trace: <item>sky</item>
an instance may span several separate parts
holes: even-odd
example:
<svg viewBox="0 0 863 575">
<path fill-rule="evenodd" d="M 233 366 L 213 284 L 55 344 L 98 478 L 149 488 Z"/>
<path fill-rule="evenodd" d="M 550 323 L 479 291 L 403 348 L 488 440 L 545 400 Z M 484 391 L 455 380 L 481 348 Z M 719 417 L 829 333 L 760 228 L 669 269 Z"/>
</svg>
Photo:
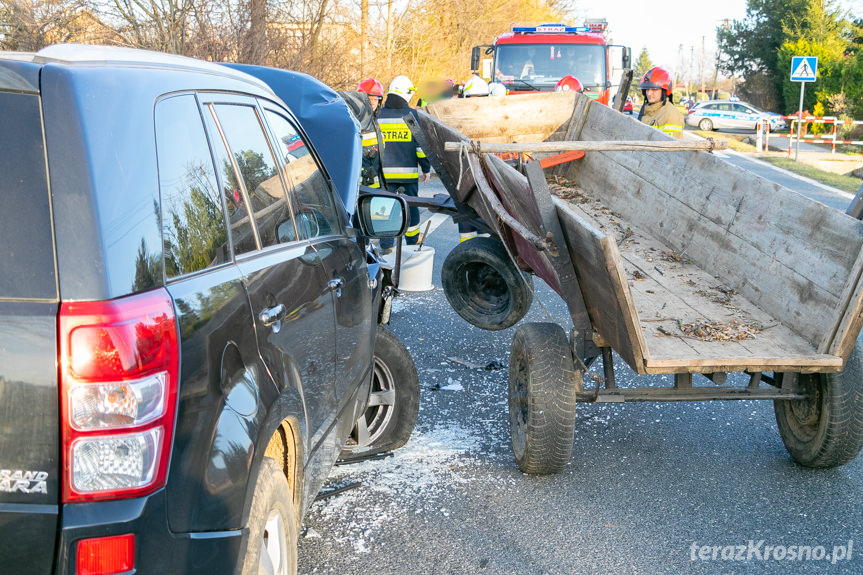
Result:
<svg viewBox="0 0 863 575">
<path fill-rule="evenodd" d="M 652 63 L 675 71 L 681 66 L 685 75 L 691 58 L 693 62 L 693 73 L 697 76 L 701 60 L 702 38 L 704 39 L 706 71 L 712 73 L 716 50 L 716 38 L 715 29 L 726 20 L 744 19 L 746 12 L 746 0 L 694 0 L 676 2 L 635 0 L 578 0 L 576 10 L 579 17 L 606 18 L 609 26 L 609 35 L 613 43 L 630 46 L 634 62 L 645 46 Z M 858 16 L 863 16 L 863 0 L 840 0 L 839 5 Z"/>
</svg>

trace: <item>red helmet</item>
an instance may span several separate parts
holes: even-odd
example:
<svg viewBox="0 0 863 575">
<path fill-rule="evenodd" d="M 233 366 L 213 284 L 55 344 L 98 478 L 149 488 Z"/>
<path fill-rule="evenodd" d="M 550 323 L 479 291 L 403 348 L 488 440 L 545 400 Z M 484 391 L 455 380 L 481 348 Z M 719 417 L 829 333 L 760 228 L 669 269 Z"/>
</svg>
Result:
<svg viewBox="0 0 863 575">
<path fill-rule="evenodd" d="M 360 83 L 356 91 L 383 98 L 384 92 L 382 84 L 378 81 L 372 78 L 368 78 Z"/>
<path fill-rule="evenodd" d="M 575 77 L 571 75 L 566 75 L 557 83 L 554 89 L 555 92 L 562 91 L 568 91 L 583 92 L 584 88 L 581 82 Z"/>
<path fill-rule="evenodd" d="M 672 92 L 672 84 L 671 77 L 668 71 L 660 67 L 653 67 L 645 73 L 640 83 L 639 87 L 641 90 L 654 89 L 662 89 L 666 96 L 670 96 Z"/>
</svg>

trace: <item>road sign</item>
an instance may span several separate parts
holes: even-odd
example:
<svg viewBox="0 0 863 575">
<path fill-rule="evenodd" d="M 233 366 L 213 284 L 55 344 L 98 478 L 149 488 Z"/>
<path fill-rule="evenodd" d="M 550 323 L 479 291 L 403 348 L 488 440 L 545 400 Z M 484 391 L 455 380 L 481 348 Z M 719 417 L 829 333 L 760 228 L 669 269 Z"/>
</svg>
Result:
<svg viewBox="0 0 863 575">
<path fill-rule="evenodd" d="M 810 56 L 794 56 L 792 60 L 790 81 L 795 82 L 814 82 L 816 79 L 817 65 L 818 58 Z"/>
</svg>

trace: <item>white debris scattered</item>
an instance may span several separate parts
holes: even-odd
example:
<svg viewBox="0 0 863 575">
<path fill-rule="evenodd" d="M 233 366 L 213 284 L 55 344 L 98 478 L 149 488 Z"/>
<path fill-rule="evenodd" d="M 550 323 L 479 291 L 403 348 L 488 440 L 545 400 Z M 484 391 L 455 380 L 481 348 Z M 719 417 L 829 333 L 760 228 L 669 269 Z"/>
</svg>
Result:
<svg viewBox="0 0 863 575">
<path fill-rule="evenodd" d="M 470 455 L 481 452 L 486 465 L 490 454 L 484 449 L 476 430 L 457 425 L 422 431 L 416 431 L 409 442 L 390 457 L 335 468 L 329 479 L 333 484 L 360 481 L 363 487 L 314 503 L 307 520 L 319 516 L 332 531 L 326 535 L 337 543 L 350 545 L 356 553 L 369 553 L 374 536 L 381 526 L 396 520 L 419 505 L 414 512 L 418 514 L 431 503 L 448 495 L 453 489 L 472 481 L 471 469 L 480 463 Z"/>
<path fill-rule="evenodd" d="M 452 378 L 448 378 L 448 383 L 440 388 L 441 390 L 452 391 L 462 391 L 465 389 L 462 385 L 460 380 L 453 380 Z"/>
</svg>

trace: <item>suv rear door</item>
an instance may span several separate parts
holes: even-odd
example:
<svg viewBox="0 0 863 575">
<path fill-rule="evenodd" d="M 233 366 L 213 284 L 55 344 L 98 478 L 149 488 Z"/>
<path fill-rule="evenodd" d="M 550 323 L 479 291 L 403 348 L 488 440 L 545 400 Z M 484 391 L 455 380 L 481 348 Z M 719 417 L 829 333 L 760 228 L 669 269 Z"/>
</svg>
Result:
<svg viewBox="0 0 863 575">
<path fill-rule="evenodd" d="M 290 201 L 257 105 L 254 99 L 203 94 L 218 164 L 238 175 L 231 183 L 237 207 L 251 206 L 253 228 L 242 238 L 233 239 L 237 263 L 243 274 L 256 325 L 258 345 L 262 358 L 280 392 L 286 386 L 297 386 L 305 405 L 310 444 L 307 458 L 332 426 L 337 408 L 333 386 L 335 379 L 335 322 L 331 289 L 319 255 L 295 224 L 294 212 L 297 208 Z"/>
<path fill-rule="evenodd" d="M 18 76 L 18 86 L 7 86 L 14 73 L 0 74 L 0 196 L 3 206 L 0 241 L 4 251 L 0 261 L 0 573 L 22 573 L 39 574 L 52 572 L 58 525 L 60 470 L 57 328 L 58 292 L 52 219 L 41 117 L 40 101 L 34 70 L 32 86 L 26 86 L 23 76 Z"/>
</svg>

